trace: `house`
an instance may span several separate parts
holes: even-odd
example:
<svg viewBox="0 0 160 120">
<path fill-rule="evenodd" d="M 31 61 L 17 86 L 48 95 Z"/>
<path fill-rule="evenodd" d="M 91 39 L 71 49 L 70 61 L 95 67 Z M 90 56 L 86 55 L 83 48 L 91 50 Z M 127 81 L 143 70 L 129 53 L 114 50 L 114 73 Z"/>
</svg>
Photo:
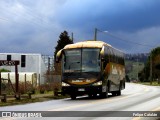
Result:
<svg viewBox="0 0 160 120">
<path fill-rule="evenodd" d="M 20 53 L 0 53 L 0 60 L 8 60 L 8 61 L 12 60 L 16 60 L 20 61 L 20 64 L 18 66 L 18 72 L 29 72 L 36 73 L 37 75 L 37 85 L 43 84 L 45 81 L 45 76 L 44 76 L 47 70 L 47 67 L 43 59 L 41 54 L 34 54 L 30 53 L 32 54 Z M 13 66 L 0 66 L 0 69 L 4 68 L 5 69 L 12 71 L 10 72 L 15 72 L 15 67 Z"/>
</svg>

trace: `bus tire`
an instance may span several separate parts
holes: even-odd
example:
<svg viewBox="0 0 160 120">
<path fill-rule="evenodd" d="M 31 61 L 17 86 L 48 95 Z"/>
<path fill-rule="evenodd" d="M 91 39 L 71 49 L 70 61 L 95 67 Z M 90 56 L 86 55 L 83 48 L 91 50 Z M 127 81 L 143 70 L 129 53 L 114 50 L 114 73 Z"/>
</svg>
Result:
<svg viewBox="0 0 160 120">
<path fill-rule="evenodd" d="M 125 88 L 125 82 L 124 80 L 123 84 L 124 90 Z"/>
<path fill-rule="evenodd" d="M 96 96 L 96 94 L 88 94 L 89 98 L 95 98 Z"/>
<path fill-rule="evenodd" d="M 94 96 L 92 94 L 88 94 L 89 98 L 92 98 Z"/>
<path fill-rule="evenodd" d="M 114 91 L 113 93 L 112 91 L 112 96 L 116 96 L 117 94 L 118 93 Z"/>
<path fill-rule="evenodd" d="M 121 94 L 122 83 L 121 81 L 119 88 L 119 90 L 117 92 L 117 96 L 120 96 Z"/>
<path fill-rule="evenodd" d="M 103 98 L 108 98 L 108 86 L 106 89 L 106 92 L 102 92 L 100 96 Z"/>
<path fill-rule="evenodd" d="M 117 91 L 117 96 L 120 96 L 121 94 L 121 90 Z"/>
<path fill-rule="evenodd" d="M 76 95 L 73 94 L 69 96 L 72 98 L 70 99 L 75 100 L 76 99 Z"/>
</svg>

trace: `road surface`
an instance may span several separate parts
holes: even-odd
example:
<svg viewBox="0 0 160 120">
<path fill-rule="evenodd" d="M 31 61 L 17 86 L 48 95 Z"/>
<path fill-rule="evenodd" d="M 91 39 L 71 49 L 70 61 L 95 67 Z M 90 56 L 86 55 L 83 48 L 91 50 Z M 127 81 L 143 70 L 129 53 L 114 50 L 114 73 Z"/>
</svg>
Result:
<svg viewBox="0 0 160 120">
<path fill-rule="evenodd" d="M 121 119 L 129 120 L 132 119 L 134 120 L 145 119 L 141 117 L 137 119 L 136 115 L 141 115 L 141 113 L 137 112 L 136 111 L 156 111 L 160 114 L 160 87 L 156 86 L 148 86 L 132 83 L 126 83 L 126 89 L 122 91 L 122 95 L 120 96 L 112 96 L 110 93 L 109 98 L 102 99 L 98 98 L 90 98 L 86 96 L 80 97 L 79 96 L 76 100 L 72 100 L 69 98 L 58 100 L 54 100 L 43 102 L 34 103 L 21 105 L 17 105 L 4 107 L 0 107 L 0 111 L 42 111 L 49 115 L 49 116 L 59 116 L 54 119 L 64 119 L 65 116 L 66 118 L 71 120 L 78 119 L 83 120 L 87 119 L 88 120 L 93 119 L 100 120 L 105 118 L 106 119 L 116 119 L 114 120 Z M 122 114 L 130 114 L 130 112 L 126 112 L 126 111 L 135 111 L 134 116 L 130 117 L 124 117 L 120 115 Z M 153 118 L 149 117 L 148 120 L 153 119 L 158 119 L 155 117 Z M 111 111 L 114 113 L 107 113 L 107 111 Z M 119 113 L 117 113 L 120 111 L 125 111 L 125 112 Z M 14 119 L 23 119 L 21 118 L 11 118 Z M 75 115 L 79 116 L 77 117 L 71 117 Z M 67 112 L 59 112 L 61 111 L 69 111 Z M 48 119 L 52 119 L 54 118 L 48 117 Z M 51 111 L 58 111 L 56 112 L 49 112 Z M 109 115 L 111 117 L 105 117 Z M 118 112 L 114 112 L 114 111 L 118 111 Z M 63 116 L 61 117 L 63 118 L 59 117 L 60 116 Z M 40 118 L 36 119 L 39 120 Z M 115 116 L 117 115 L 118 117 Z M 85 117 L 88 116 L 90 117 Z"/>
</svg>

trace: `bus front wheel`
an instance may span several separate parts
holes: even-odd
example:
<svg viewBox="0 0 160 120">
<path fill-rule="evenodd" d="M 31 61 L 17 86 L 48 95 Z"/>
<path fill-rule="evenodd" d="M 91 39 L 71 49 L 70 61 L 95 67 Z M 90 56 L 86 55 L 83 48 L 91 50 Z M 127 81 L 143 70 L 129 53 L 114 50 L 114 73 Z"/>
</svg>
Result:
<svg viewBox="0 0 160 120">
<path fill-rule="evenodd" d="M 103 98 L 108 98 L 108 88 L 107 86 L 106 92 L 103 92 L 99 95 Z"/>
<path fill-rule="evenodd" d="M 76 95 L 70 95 L 71 99 L 74 100 L 76 99 Z"/>
</svg>

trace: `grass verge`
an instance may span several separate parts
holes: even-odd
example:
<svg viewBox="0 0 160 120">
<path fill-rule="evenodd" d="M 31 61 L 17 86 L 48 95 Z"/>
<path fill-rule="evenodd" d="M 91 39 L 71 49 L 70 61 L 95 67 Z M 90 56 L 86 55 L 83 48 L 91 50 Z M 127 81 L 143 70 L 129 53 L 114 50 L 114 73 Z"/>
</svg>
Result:
<svg viewBox="0 0 160 120">
<path fill-rule="evenodd" d="M 17 105 L 30 103 L 41 102 L 50 100 L 59 99 L 67 98 L 69 96 L 53 96 L 53 94 L 35 94 L 37 95 L 32 95 L 32 99 L 25 99 L 17 100 L 13 98 L 11 99 L 9 98 L 8 97 L 7 102 L 0 102 L 0 106 L 6 106 Z"/>
<path fill-rule="evenodd" d="M 153 81 L 151 85 L 150 82 L 138 82 L 136 83 L 146 85 L 153 86 L 160 86 L 160 84 L 158 84 L 158 82 Z"/>
</svg>

